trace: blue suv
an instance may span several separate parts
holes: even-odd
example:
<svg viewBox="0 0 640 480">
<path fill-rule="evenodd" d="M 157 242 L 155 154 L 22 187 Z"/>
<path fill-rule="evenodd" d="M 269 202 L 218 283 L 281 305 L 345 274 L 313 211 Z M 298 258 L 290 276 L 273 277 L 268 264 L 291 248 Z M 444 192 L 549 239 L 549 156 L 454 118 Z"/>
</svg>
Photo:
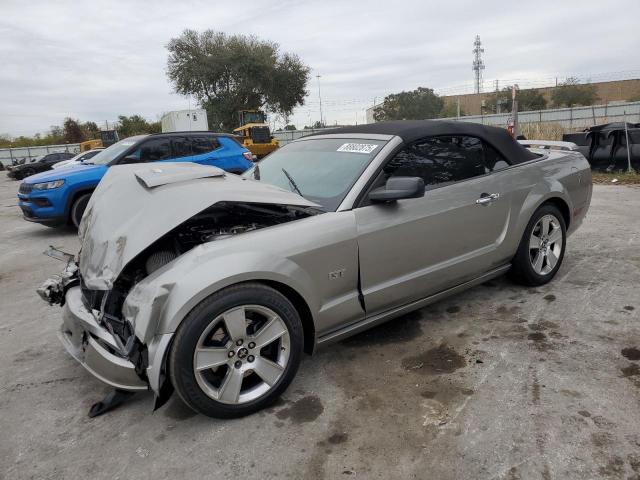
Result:
<svg viewBox="0 0 640 480">
<path fill-rule="evenodd" d="M 107 148 L 82 164 L 45 172 L 28 177 L 20 184 L 18 196 L 20 207 L 26 220 L 52 226 L 56 226 L 71 223 L 78 226 L 90 197 L 92 193 L 110 166 L 122 164 L 164 161 L 181 161 L 215 166 L 233 173 L 241 173 L 252 166 L 252 154 L 231 135 L 208 132 L 177 132 L 171 133 L 144 135 L 129 137 Z"/>
</svg>

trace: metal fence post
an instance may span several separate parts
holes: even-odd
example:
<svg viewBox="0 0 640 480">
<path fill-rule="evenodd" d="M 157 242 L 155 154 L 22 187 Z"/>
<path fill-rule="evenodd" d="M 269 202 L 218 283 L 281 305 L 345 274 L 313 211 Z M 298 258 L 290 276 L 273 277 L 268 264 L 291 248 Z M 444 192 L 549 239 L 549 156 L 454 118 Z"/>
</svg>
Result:
<svg viewBox="0 0 640 480">
<path fill-rule="evenodd" d="M 626 109 L 623 113 L 623 119 L 625 127 L 626 147 L 627 151 L 628 169 L 628 173 L 632 173 L 631 160 L 631 146 L 629 142 L 628 129 L 627 123 L 626 120 Z"/>
<path fill-rule="evenodd" d="M 572 129 L 573 127 L 573 107 L 570 107 L 570 127 L 568 128 Z"/>
</svg>

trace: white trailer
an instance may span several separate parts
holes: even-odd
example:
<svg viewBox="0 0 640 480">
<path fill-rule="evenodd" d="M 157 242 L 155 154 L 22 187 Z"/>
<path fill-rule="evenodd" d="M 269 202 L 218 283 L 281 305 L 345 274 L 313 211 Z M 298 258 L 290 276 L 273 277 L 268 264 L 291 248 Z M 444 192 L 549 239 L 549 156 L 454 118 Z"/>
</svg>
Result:
<svg viewBox="0 0 640 480">
<path fill-rule="evenodd" d="M 206 112 L 204 109 L 193 110 L 188 110 L 172 111 L 164 114 L 161 119 L 162 129 L 163 133 L 182 131 L 208 131 L 208 124 Z"/>
</svg>

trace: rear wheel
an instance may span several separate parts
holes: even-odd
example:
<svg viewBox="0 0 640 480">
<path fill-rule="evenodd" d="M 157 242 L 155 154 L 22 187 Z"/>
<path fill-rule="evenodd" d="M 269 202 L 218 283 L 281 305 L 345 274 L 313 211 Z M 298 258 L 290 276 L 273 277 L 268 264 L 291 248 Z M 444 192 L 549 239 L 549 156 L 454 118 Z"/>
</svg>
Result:
<svg viewBox="0 0 640 480">
<path fill-rule="evenodd" d="M 70 219 L 76 228 L 78 228 L 84 212 L 91 196 L 91 194 L 84 194 L 77 198 L 74 202 L 71 209 L 70 215 Z"/>
<path fill-rule="evenodd" d="M 294 377 L 300 363 L 303 344 L 303 334 L 301 320 L 295 308 L 287 298 L 272 288 L 255 283 L 231 286 L 208 297 L 190 312 L 178 329 L 169 357 L 169 368 L 172 382 L 181 399 L 193 409 L 208 416 L 223 418 L 237 417 L 249 414 L 268 406 L 286 389 Z"/>
<path fill-rule="evenodd" d="M 546 284 L 553 279 L 561 265 L 564 255 L 566 243 L 566 227 L 564 219 L 558 208 L 551 204 L 547 204 L 540 207 L 533 215 L 525 231 L 512 265 L 512 276 L 518 281 L 526 285 L 535 286 Z"/>
</svg>

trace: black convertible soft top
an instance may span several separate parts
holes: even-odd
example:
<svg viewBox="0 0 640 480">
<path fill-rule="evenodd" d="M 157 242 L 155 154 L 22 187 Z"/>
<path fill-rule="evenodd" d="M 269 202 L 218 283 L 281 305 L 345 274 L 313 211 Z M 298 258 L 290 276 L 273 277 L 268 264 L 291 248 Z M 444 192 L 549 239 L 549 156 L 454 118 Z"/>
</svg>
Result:
<svg viewBox="0 0 640 480">
<path fill-rule="evenodd" d="M 506 129 L 467 122 L 439 120 L 397 120 L 337 128 L 313 135 L 332 134 L 381 134 L 398 136 L 407 144 L 428 136 L 457 135 L 468 135 L 480 138 L 492 146 L 513 164 L 525 162 L 538 157 L 537 155 L 521 145 L 510 135 Z"/>
</svg>

